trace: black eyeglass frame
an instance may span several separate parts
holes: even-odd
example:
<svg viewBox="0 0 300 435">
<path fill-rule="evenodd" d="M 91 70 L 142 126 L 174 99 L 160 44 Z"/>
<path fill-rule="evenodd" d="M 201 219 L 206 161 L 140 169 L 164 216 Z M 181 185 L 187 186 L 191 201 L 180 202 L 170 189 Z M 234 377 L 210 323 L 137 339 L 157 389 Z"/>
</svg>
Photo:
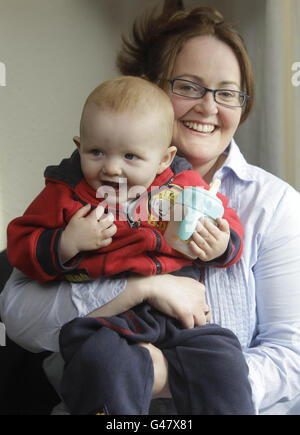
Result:
<svg viewBox="0 0 300 435">
<path fill-rule="evenodd" d="M 209 92 L 213 93 L 214 99 L 215 102 L 223 106 L 234 108 L 243 108 L 248 100 L 250 99 L 250 97 L 246 92 L 229 89 L 216 89 L 214 90 L 189 80 L 177 78 L 173 78 L 175 79 L 170 79 L 166 80 L 171 84 L 171 90 L 173 94 L 181 96 L 186 98 L 193 99 L 201 99 L 205 96 L 207 92 Z M 204 91 L 203 95 L 194 97 L 185 95 L 174 91 L 174 83 L 175 81 L 179 81 L 189 83 L 203 89 Z M 221 91 L 226 91 L 238 93 L 240 96 L 244 97 L 244 100 L 242 104 L 238 105 L 232 105 L 220 102 L 216 100 L 216 93 Z"/>
</svg>

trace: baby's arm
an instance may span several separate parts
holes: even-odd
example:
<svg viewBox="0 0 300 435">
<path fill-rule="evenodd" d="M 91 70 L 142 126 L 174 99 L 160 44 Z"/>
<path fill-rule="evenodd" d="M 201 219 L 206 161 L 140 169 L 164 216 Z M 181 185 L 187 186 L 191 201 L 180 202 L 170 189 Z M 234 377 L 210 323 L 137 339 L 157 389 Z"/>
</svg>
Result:
<svg viewBox="0 0 300 435">
<path fill-rule="evenodd" d="M 230 228 L 227 220 L 219 218 L 217 221 L 218 227 L 207 218 L 203 218 L 198 221 L 196 229 L 192 236 L 192 240 L 190 243 L 190 247 L 192 251 L 198 258 L 204 262 L 210 261 L 216 259 L 220 257 L 224 254 L 227 249 L 229 243 L 230 237 Z"/>
<path fill-rule="evenodd" d="M 90 206 L 84 207 L 77 201 L 73 199 L 72 191 L 61 184 L 55 183 L 48 183 L 43 190 L 28 207 L 23 216 L 17 217 L 9 224 L 7 232 L 7 248 L 10 263 L 30 278 L 42 282 L 51 280 L 76 269 L 83 259 L 81 255 L 76 256 L 81 249 L 94 248 L 81 243 L 88 242 L 87 227 L 100 227 L 106 231 L 102 242 L 113 235 L 116 229 L 112 221 L 100 224 L 97 219 L 97 210 L 99 213 L 99 207 L 89 215 Z M 63 234 L 67 241 L 62 244 L 64 259 L 61 258 L 61 238 Z M 74 258 L 71 264 L 66 264 L 67 259 Z M 72 228 L 68 225 L 72 220 Z M 64 233 L 67 226 L 69 231 Z M 73 225 L 77 228 L 76 234 Z M 76 218 L 72 219 L 75 213 Z M 84 226 L 86 231 L 82 230 Z"/>
<path fill-rule="evenodd" d="M 112 243 L 112 236 L 116 233 L 117 229 L 113 222 L 113 215 L 109 214 L 102 219 L 104 208 L 100 205 L 90 213 L 91 205 L 87 204 L 87 205 L 78 210 L 70 220 L 62 233 L 60 241 L 60 254 L 62 263 L 66 262 L 78 254 L 79 252 L 96 250 L 107 246 Z"/>
</svg>

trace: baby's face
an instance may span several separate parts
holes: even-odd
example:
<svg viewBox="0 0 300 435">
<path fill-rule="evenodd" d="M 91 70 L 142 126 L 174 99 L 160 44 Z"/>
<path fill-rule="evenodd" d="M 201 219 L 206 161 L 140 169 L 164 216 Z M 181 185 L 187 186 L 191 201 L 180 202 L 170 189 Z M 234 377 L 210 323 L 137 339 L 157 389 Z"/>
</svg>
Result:
<svg viewBox="0 0 300 435">
<path fill-rule="evenodd" d="M 158 115 L 151 113 L 144 115 L 128 113 L 116 113 L 98 108 L 93 104 L 86 108 L 84 132 L 80 140 L 79 148 L 83 175 L 90 186 L 97 191 L 102 186 L 112 186 L 119 194 L 120 183 L 124 189 L 124 179 L 127 180 L 126 196 L 136 198 L 133 187 L 137 186 L 146 189 L 151 185 L 156 175 L 161 172 L 161 162 L 168 145 L 166 141 L 166 135 L 162 134 L 158 125 Z"/>
</svg>

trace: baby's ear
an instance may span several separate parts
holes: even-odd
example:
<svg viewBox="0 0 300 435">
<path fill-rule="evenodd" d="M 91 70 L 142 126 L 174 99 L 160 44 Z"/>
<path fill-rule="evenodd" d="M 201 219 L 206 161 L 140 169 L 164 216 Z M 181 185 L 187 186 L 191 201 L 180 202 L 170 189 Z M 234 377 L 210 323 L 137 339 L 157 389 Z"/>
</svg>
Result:
<svg viewBox="0 0 300 435">
<path fill-rule="evenodd" d="M 171 147 L 168 147 L 163 155 L 160 163 L 158 169 L 157 174 L 161 174 L 166 168 L 170 166 L 176 154 L 177 150 L 178 149 L 174 146 L 169 146 Z"/>
<path fill-rule="evenodd" d="M 80 149 L 80 137 L 78 136 L 74 136 L 73 138 L 73 142 L 74 142 L 78 149 Z"/>
</svg>

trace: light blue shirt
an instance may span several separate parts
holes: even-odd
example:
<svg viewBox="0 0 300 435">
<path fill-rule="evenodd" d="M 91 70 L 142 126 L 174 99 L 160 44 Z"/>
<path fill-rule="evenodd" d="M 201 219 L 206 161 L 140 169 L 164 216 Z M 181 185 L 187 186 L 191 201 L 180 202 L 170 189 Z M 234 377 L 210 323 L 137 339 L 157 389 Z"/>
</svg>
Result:
<svg viewBox="0 0 300 435">
<path fill-rule="evenodd" d="M 300 396 L 298 409 L 296 404 L 300 390 L 300 195 L 291 186 L 262 169 L 248 164 L 233 140 L 227 158 L 222 168 L 215 174 L 215 178 L 220 178 L 222 182 L 220 191 L 229 198 L 229 205 L 236 210 L 245 229 L 244 250 L 240 261 L 235 265 L 226 269 L 211 268 L 206 270 L 206 287 L 208 302 L 212 310 L 212 321 L 217 323 L 234 331 L 240 340 L 249 369 L 249 377 L 252 388 L 254 403 L 257 411 L 264 409 L 266 413 L 276 413 L 285 414 L 293 406 L 294 413 L 300 413 Z M 125 287 L 126 281 L 108 279 L 94 282 L 89 285 L 72 285 L 63 281 L 57 288 L 57 284 L 49 283 L 47 290 L 41 289 L 40 285 L 27 279 L 20 272 L 15 271 L 0 298 L 0 312 L 10 337 L 23 347 L 36 352 L 43 350 L 58 351 L 58 338 L 60 327 L 72 318 L 85 315 L 117 296 Z"/>
<path fill-rule="evenodd" d="M 213 321 L 234 331 L 240 340 L 250 371 L 249 376 L 253 392 L 254 401 L 257 409 L 267 408 L 279 401 L 294 399 L 300 392 L 300 194 L 286 183 L 260 168 L 247 164 L 234 141 L 232 141 L 230 151 L 224 165 L 214 176 L 222 180 L 220 191 L 229 198 L 229 206 L 235 209 L 244 227 L 244 250 L 240 261 L 235 265 L 227 269 L 206 269 L 206 287 L 208 302 L 212 309 Z"/>
</svg>

